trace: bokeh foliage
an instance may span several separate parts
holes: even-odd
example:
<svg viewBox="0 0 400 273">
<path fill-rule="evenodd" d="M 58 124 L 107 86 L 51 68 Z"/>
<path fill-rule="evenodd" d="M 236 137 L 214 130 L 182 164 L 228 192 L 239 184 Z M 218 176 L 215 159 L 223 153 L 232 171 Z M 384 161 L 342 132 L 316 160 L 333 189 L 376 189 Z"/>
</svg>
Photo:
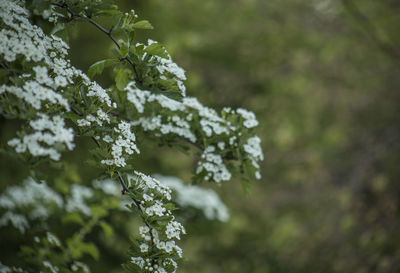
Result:
<svg viewBox="0 0 400 273">
<path fill-rule="evenodd" d="M 220 232 L 199 230 L 204 233 L 204 240 L 195 246 L 197 255 L 193 255 L 187 265 L 187 272 L 396 272 L 400 269 L 399 207 L 400 111 L 399 103 L 400 69 L 399 3 L 395 1 L 210 1 L 169 1 L 153 0 L 139 3 L 156 27 L 155 32 L 188 71 L 188 90 L 197 94 L 206 101 L 218 107 L 225 105 L 243 106 L 254 110 L 259 118 L 265 156 L 263 167 L 263 181 L 254 185 L 250 195 L 245 198 L 239 197 L 240 189 L 223 189 L 222 194 L 233 211 L 231 225 L 220 229 Z"/>
</svg>

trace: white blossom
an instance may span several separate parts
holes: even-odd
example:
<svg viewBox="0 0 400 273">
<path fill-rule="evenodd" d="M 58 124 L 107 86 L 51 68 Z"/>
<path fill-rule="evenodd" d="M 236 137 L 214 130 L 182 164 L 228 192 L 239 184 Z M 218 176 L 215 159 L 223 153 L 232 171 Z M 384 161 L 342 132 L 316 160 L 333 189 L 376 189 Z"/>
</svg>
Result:
<svg viewBox="0 0 400 273">
<path fill-rule="evenodd" d="M 259 164 L 256 162 L 261 161 L 265 158 L 264 157 L 261 146 L 261 141 L 259 137 L 256 136 L 249 138 L 246 143 L 242 146 L 247 154 L 247 156 L 251 161 L 252 165 L 256 168 L 259 169 Z M 258 170 L 255 174 L 256 178 L 259 179 L 261 178 L 261 174 Z"/>
<path fill-rule="evenodd" d="M 14 62 L 18 57 L 34 64 L 31 71 L 24 71 L 24 84 L 8 85 L 4 84 L 0 86 L 0 93 L 9 93 L 22 100 L 36 110 L 40 119 L 35 121 L 37 125 L 48 124 L 47 128 L 42 126 L 42 130 L 32 126 L 33 131 L 22 138 L 9 140 L 9 145 L 13 146 L 18 153 L 28 152 L 35 156 L 48 156 L 54 160 L 59 160 L 61 155 L 54 146 L 57 142 L 65 144 L 69 150 L 74 149 L 72 129 L 65 128 L 65 123 L 61 116 L 50 114 L 48 109 L 64 108 L 67 112 L 71 110 L 67 99 L 63 95 L 65 87 L 79 80 L 87 90 L 87 96 L 95 98 L 105 106 L 116 108 L 116 103 L 112 102 L 107 92 L 95 82 L 90 81 L 88 77 L 81 71 L 73 67 L 67 58 L 68 46 L 62 39 L 53 35 L 46 35 L 40 27 L 31 24 L 28 18 L 29 14 L 27 10 L 18 5 L 16 1 L 0 1 L 0 20 L 6 25 L 0 31 L 0 57 L 4 57 L 7 62 Z M 106 112 L 99 108 L 93 121 L 89 117 L 77 121 L 79 126 L 90 126 L 94 122 L 101 126 L 103 122 L 110 123 L 110 119 Z M 56 16 L 51 8 L 42 14 L 46 19 Z M 46 110 L 46 115 L 41 111 Z"/>
<path fill-rule="evenodd" d="M 61 196 L 53 190 L 43 181 L 39 184 L 31 178 L 27 178 L 21 186 L 10 186 L 0 197 L 0 207 L 8 211 L 0 217 L 0 226 L 7 225 L 9 222 L 22 233 L 30 226 L 28 220 L 45 219 L 49 216 L 49 210 L 52 206 L 59 207 L 63 207 L 63 200 Z M 27 217 L 19 213 L 20 209 L 31 209 Z"/>
<path fill-rule="evenodd" d="M 112 143 L 111 150 L 112 159 L 107 159 L 101 160 L 102 164 L 110 165 L 114 165 L 118 167 L 122 167 L 126 166 L 126 161 L 125 154 L 130 155 L 135 153 L 139 154 L 140 152 L 136 145 L 136 138 L 135 134 L 131 130 L 131 124 L 124 121 L 122 121 L 118 124 L 118 128 L 114 128 L 114 132 L 119 135 L 111 141 L 111 137 L 107 138 L 107 142 Z"/>
<path fill-rule="evenodd" d="M 196 173 L 200 173 L 203 171 L 207 171 L 206 179 L 208 180 L 212 178 L 215 182 L 227 181 L 231 179 L 231 174 L 225 164 L 221 156 L 221 155 L 214 153 L 215 147 L 211 145 L 206 148 L 203 153 L 201 157 L 203 161 L 200 161 L 196 170 Z"/>
<path fill-rule="evenodd" d="M 130 82 L 125 89 L 128 101 L 132 103 L 137 111 L 143 115 L 130 123 L 132 125 L 136 127 L 140 127 L 145 131 L 151 131 L 157 136 L 167 135 L 179 137 L 186 139 L 193 143 L 198 142 L 198 135 L 202 135 L 208 139 L 218 136 L 218 140 L 212 145 L 208 145 L 202 155 L 196 171 L 198 174 L 202 173 L 206 180 L 211 180 L 218 182 L 230 180 L 232 176 L 224 161 L 222 154 L 231 148 L 236 150 L 239 145 L 238 141 L 242 134 L 239 130 L 237 126 L 233 126 L 231 122 L 218 115 L 216 111 L 200 104 L 196 98 L 185 97 L 180 101 L 172 99 L 160 94 L 155 94 L 150 91 L 138 89 L 135 82 Z M 229 108 L 225 108 L 221 111 L 226 115 L 234 115 L 239 116 L 244 128 L 252 128 L 258 125 L 254 113 L 241 108 L 234 111 Z M 262 150 L 257 150 L 256 156 L 248 152 L 249 148 L 245 145 L 243 149 L 247 157 L 251 159 L 254 166 L 259 169 L 258 161 L 262 159 Z M 219 151 L 210 151 L 208 146 L 214 146 L 218 147 Z M 200 126 L 193 122 L 194 116 Z M 161 108 L 155 108 L 154 104 L 158 105 Z M 255 176 L 260 177 L 259 173 Z"/>
<path fill-rule="evenodd" d="M 35 131 L 31 134 L 25 135 L 22 139 L 14 138 L 7 143 L 11 146 L 15 147 L 16 151 L 20 153 L 28 151 L 35 156 L 48 156 L 54 160 L 59 160 L 61 155 L 56 149 L 51 147 L 57 143 L 63 143 L 71 151 L 75 146 L 73 142 L 74 136 L 72 128 L 65 129 L 65 120 L 59 116 L 54 116 L 50 119 L 47 115 L 39 113 L 38 116 L 41 118 L 30 121 L 30 125 Z M 41 144 L 41 143 L 47 144 L 45 146 Z"/>
<path fill-rule="evenodd" d="M 9 222 L 22 233 L 24 233 L 26 229 L 30 227 L 30 225 L 27 219 L 24 215 L 17 214 L 9 211 L 7 211 L 0 219 L 0 227 L 2 226 L 6 226 Z"/>
<path fill-rule="evenodd" d="M 161 230 L 155 227 L 151 227 L 147 225 L 139 227 L 139 232 L 142 239 L 146 242 L 152 241 L 156 247 L 156 248 L 172 255 L 174 253 L 181 257 L 182 255 L 182 251 L 180 247 L 175 244 L 174 238 L 179 240 L 181 234 L 185 234 L 186 232 L 184 228 L 179 222 L 175 221 L 173 216 L 171 215 L 171 211 L 165 207 L 163 201 L 171 199 L 171 190 L 165 185 L 153 178 L 136 171 L 135 173 L 135 177 L 129 177 L 131 184 L 135 182 L 134 186 L 141 195 L 140 209 L 142 210 L 145 217 L 160 217 L 169 216 L 171 220 L 169 220 L 165 228 Z M 146 249 L 147 243 L 142 243 L 145 244 L 140 246 L 142 252 L 148 251 Z M 161 264 L 158 265 L 162 268 Z M 166 237 L 168 239 L 162 239 Z"/>
<path fill-rule="evenodd" d="M 217 194 L 217 193 L 210 189 L 206 189 L 196 185 L 186 185 L 179 179 L 175 177 L 170 176 L 154 175 L 158 180 L 172 189 L 176 196 L 175 202 L 183 207 L 192 207 L 201 210 L 207 219 L 211 220 L 216 219 L 220 221 L 225 222 L 229 219 L 230 215 L 227 207 L 221 200 Z"/>
<path fill-rule="evenodd" d="M 47 260 L 46 260 L 42 262 L 43 265 L 50 270 L 50 272 L 54 273 L 58 273 L 59 272 L 59 268 L 58 267 L 53 265 L 52 263 L 51 265 L 51 262 Z"/>
<path fill-rule="evenodd" d="M 149 246 L 147 244 L 143 243 L 140 245 L 140 248 L 141 252 L 147 252 L 149 248 Z"/>
<path fill-rule="evenodd" d="M 93 191 L 91 188 L 76 184 L 71 185 L 71 195 L 67 200 L 66 205 L 66 209 L 69 213 L 70 212 L 78 211 L 88 216 L 92 216 L 92 212 L 89 206 L 85 202 L 85 200 L 91 198 L 93 195 Z"/>
<path fill-rule="evenodd" d="M 47 232 L 46 234 L 48 242 L 53 245 L 61 247 L 61 243 L 57 237 L 57 236 L 50 232 Z"/>
<path fill-rule="evenodd" d="M 145 263 L 144 259 L 141 257 L 131 257 L 131 262 L 137 265 L 141 268 L 143 268 L 143 267 Z"/>
</svg>

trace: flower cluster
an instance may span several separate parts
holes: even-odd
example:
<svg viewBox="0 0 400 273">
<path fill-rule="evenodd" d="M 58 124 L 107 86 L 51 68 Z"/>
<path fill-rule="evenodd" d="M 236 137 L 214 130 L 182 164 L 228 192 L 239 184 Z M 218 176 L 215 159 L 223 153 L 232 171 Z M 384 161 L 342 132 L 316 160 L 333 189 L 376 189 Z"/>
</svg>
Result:
<svg viewBox="0 0 400 273">
<path fill-rule="evenodd" d="M 181 93 L 182 97 L 186 97 L 186 88 L 183 82 L 186 80 L 185 71 L 174 62 L 169 54 L 164 50 L 164 56 L 151 56 L 148 62 L 155 62 L 156 66 L 155 65 L 156 70 L 160 73 L 160 79 L 164 80 L 173 78 L 176 82 L 176 84 Z M 143 50 L 146 51 L 151 45 L 158 44 L 156 41 L 149 39 L 147 44 L 137 43 L 136 46 L 137 47 L 143 46 Z M 145 52 L 142 57 L 142 61 L 148 58 L 148 54 Z"/>
<path fill-rule="evenodd" d="M 29 177 L 19 186 L 14 186 L 8 187 L 4 193 L 0 195 L 0 209 L 7 211 L 0 217 L 0 227 L 10 225 L 10 224 L 23 233 L 31 226 L 30 222 L 37 220 L 44 221 L 59 210 L 62 210 L 69 213 L 76 212 L 90 218 L 93 214 L 90 205 L 100 190 L 103 192 L 102 199 L 105 199 L 104 194 L 108 195 L 121 203 L 116 209 L 122 210 L 126 210 L 126 200 L 122 199 L 120 195 L 120 189 L 119 184 L 115 181 L 110 179 L 102 180 L 96 180 L 92 181 L 92 187 L 75 184 L 70 185 L 69 194 L 63 196 L 58 192 L 54 190 L 44 181 L 40 183 L 36 182 L 33 178 Z M 27 213 L 20 213 L 23 211 L 27 211 Z"/>
<path fill-rule="evenodd" d="M 54 105 L 60 105 L 69 111 L 69 106 L 67 100 L 60 94 L 56 93 L 50 88 L 43 84 L 43 79 L 41 74 L 37 73 L 36 74 L 37 81 L 31 80 L 26 81 L 23 86 L 12 86 L 2 85 L 0 88 L 0 93 L 6 93 L 12 94 L 29 104 L 34 108 L 38 110 L 42 108 L 42 104 L 46 101 Z M 47 68 L 38 66 L 33 68 L 44 68 L 41 73 L 47 73 Z M 47 76 L 46 81 L 53 79 Z M 60 84 L 59 80 L 55 81 L 55 83 Z M 26 78 L 29 76 L 25 74 Z M 50 84 L 47 82 L 48 86 Z M 65 79 L 66 78 L 60 78 Z"/>
<path fill-rule="evenodd" d="M 140 126 L 146 131 L 159 131 L 163 135 L 176 135 L 183 138 L 195 143 L 197 138 L 194 134 L 190 129 L 190 124 L 178 116 L 170 116 L 166 117 L 166 121 L 163 122 L 163 116 L 159 115 L 152 117 L 142 117 L 130 123 L 134 126 Z"/>
<path fill-rule="evenodd" d="M 258 161 L 263 159 L 261 147 L 252 146 L 252 150 L 239 145 L 239 140 L 244 138 L 241 131 L 256 127 L 258 123 L 253 112 L 240 108 L 235 111 L 229 108 L 224 108 L 222 117 L 214 110 L 204 106 L 195 98 L 189 97 L 185 97 L 180 101 L 169 98 L 161 94 L 155 94 L 149 91 L 137 88 L 135 82 L 130 82 L 125 89 L 128 101 L 134 105 L 136 111 L 142 115 L 135 120 L 131 121 L 132 125 L 140 128 L 145 131 L 150 131 L 154 132 L 156 136 L 161 137 L 166 136 L 183 138 L 194 144 L 204 145 L 204 149 L 197 167 L 197 174 L 202 174 L 204 179 L 218 182 L 230 180 L 232 176 L 231 172 L 227 166 L 224 156 L 228 151 L 238 151 L 243 154 L 243 158 L 248 158 L 254 163 L 253 165 L 257 170 L 253 175 L 260 178 Z M 252 141 L 253 136 L 249 136 L 248 141 Z M 244 143 L 242 139 L 240 143 Z"/>
<path fill-rule="evenodd" d="M 185 96 L 185 71 L 173 62 L 171 57 L 162 45 L 154 41 L 128 48 L 128 53 L 122 54 L 125 49 L 114 40 L 124 58 L 117 58 L 109 63 L 125 66 L 127 60 L 134 66 L 128 77 L 132 75 L 141 82 L 140 86 L 148 86 L 152 91 L 138 89 L 135 82 L 128 83 L 124 93 L 117 79 L 116 88 L 104 89 L 81 71 L 72 66 L 68 58 L 68 45 L 59 37 L 45 33 L 42 29 L 30 22 L 30 12 L 22 6 L 26 2 L 16 0 L 0 1 L 0 61 L 5 68 L 0 87 L 0 113 L 8 118 L 15 118 L 26 122 L 16 137 L 8 141 L 8 145 L 28 160 L 32 168 L 48 158 L 55 161 L 60 160 L 62 151 L 75 149 L 74 139 L 77 135 L 92 138 L 97 145 L 92 151 L 96 165 L 113 178 L 117 175 L 125 193 L 131 200 L 129 209 L 138 209 L 144 223 L 139 229 L 140 235 L 128 265 L 140 268 L 142 272 L 165 273 L 175 272 L 177 268 L 176 260 L 182 258 L 182 250 L 176 243 L 186 231 L 173 215 L 174 205 L 171 201 L 172 190 L 168 186 L 174 190 L 178 205 L 199 208 L 208 218 L 226 221 L 229 217 L 228 210 L 215 193 L 196 186 L 186 186 L 179 181 L 163 183 L 138 171 L 124 183 L 122 168 L 134 170 L 127 164 L 132 156 L 140 153 L 135 139 L 153 136 L 168 144 L 183 139 L 182 143 L 195 146 L 201 150 L 196 175 L 202 179 L 218 182 L 231 180 L 234 165 L 228 160 L 236 160 L 241 164 L 250 163 L 254 168 L 253 176 L 260 177 L 258 162 L 263 159 L 259 138 L 250 131 L 259 124 L 253 113 L 240 108 L 236 110 L 226 109 L 219 114 L 213 109 L 203 106 L 197 99 Z M 67 221 L 85 222 L 80 218 L 98 218 L 109 209 L 119 209 L 123 201 L 114 197 L 120 192 L 114 180 L 94 181 L 91 187 L 76 184 L 68 186 L 69 192 L 61 194 L 44 183 L 38 184 L 30 178 L 20 186 L 9 187 L 0 197 L 0 209 L 5 212 L 0 217 L 0 226 L 11 225 L 23 233 L 33 226 L 32 222 L 43 220 L 61 211 Z M 91 20 L 84 11 L 99 3 L 94 12 L 103 13 L 101 1 L 78 1 L 76 5 L 69 7 L 70 1 L 60 3 L 39 1 L 42 8 L 35 10 L 36 1 L 29 4 L 36 14 L 55 24 L 59 18 L 68 16 L 68 21 L 76 19 Z M 47 258 L 40 261 L 42 270 L 52 272 L 63 271 L 62 264 Z M 128 29 L 131 35 L 135 26 L 133 13 L 115 27 Z M 86 265 L 76 261 L 70 261 L 67 266 L 73 271 L 90 272 Z M 46 243 L 56 246 L 63 245 L 54 234 L 46 233 Z M 102 203 L 102 209 L 92 205 L 98 196 L 111 198 Z M 159 93 L 169 94 L 178 91 L 181 99 L 174 99 Z M 0 271 L 20 270 L 5 267 L 0 263 Z M 145 73 L 140 68 L 142 64 L 148 68 Z M 69 244 L 84 243 L 71 240 Z M 133 45 L 130 40 L 123 45 Z M 110 29 L 108 36 L 113 39 Z M 129 70 L 125 67 L 118 71 Z"/>
<path fill-rule="evenodd" d="M 118 125 L 118 128 L 114 128 L 114 131 L 118 136 L 114 139 L 108 135 L 104 136 L 103 139 L 106 142 L 112 142 L 111 149 L 112 150 L 111 154 L 113 158 L 111 159 L 104 159 L 100 162 L 107 165 L 114 165 L 118 167 L 122 167 L 126 166 L 126 160 L 124 156 L 124 151 L 128 155 L 134 154 L 134 152 L 141 153 L 135 144 L 136 138 L 135 134 L 131 130 L 131 125 L 125 121 L 121 121 Z"/>
<path fill-rule="evenodd" d="M 206 148 L 201 156 L 202 160 L 199 163 L 196 172 L 198 174 L 204 171 L 206 172 L 205 179 L 208 180 L 212 180 L 216 182 L 227 181 L 231 179 L 231 174 L 223 162 L 221 155 L 215 153 L 216 149 L 214 146 L 211 145 Z"/>
<path fill-rule="evenodd" d="M 85 200 L 91 198 L 94 194 L 92 189 L 87 187 L 75 184 L 73 184 L 70 189 L 71 197 L 67 199 L 67 201 L 65 205 L 65 209 L 69 212 L 78 211 L 88 216 L 92 216 L 92 212 L 89 206 L 85 202 Z"/>
<path fill-rule="evenodd" d="M 78 119 L 77 122 L 78 126 L 82 127 L 87 126 L 85 127 L 90 127 L 92 124 L 93 123 L 97 124 L 99 126 L 103 126 L 103 122 L 106 122 L 108 125 L 110 122 L 110 118 L 108 114 L 106 113 L 105 113 L 101 108 L 97 110 L 96 115 L 96 116 L 91 115 L 93 114 L 88 114 L 85 119 Z"/>
<path fill-rule="evenodd" d="M 33 237 L 33 248 L 29 254 L 25 253 L 24 255 L 33 255 L 37 260 L 37 253 L 41 253 L 41 260 L 39 260 L 40 264 L 49 272 L 55 273 L 62 272 L 75 272 L 90 273 L 89 267 L 84 263 L 80 261 L 66 257 L 62 254 L 55 259 L 51 256 L 67 247 L 68 247 L 68 241 L 65 246 L 62 241 L 54 234 L 50 232 L 46 232 L 45 234 Z M 28 272 L 27 270 L 22 272 Z M 67 261 L 65 264 L 65 259 Z M 64 263 L 61 261 L 64 260 Z M 53 250 L 57 249 L 57 251 Z M 29 272 L 31 272 L 31 268 Z"/>
<path fill-rule="evenodd" d="M 230 217 L 228 209 L 224 203 L 221 200 L 216 192 L 210 189 L 206 189 L 199 186 L 193 185 L 185 185 L 179 178 L 168 176 L 154 175 L 158 180 L 169 187 L 173 192 L 175 196 L 174 200 L 179 206 L 184 207 L 190 207 L 195 208 L 202 211 L 206 218 L 210 220 L 215 219 L 224 222 L 228 221 L 229 217 Z"/>
<path fill-rule="evenodd" d="M 248 139 L 246 144 L 243 145 L 244 149 L 247 153 L 248 157 L 247 157 L 251 162 L 254 168 L 259 169 L 260 167 L 258 163 L 258 161 L 260 161 L 264 159 L 261 146 L 261 140 L 259 137 L 255 136 Z M 261 174 L 258 170 L 255 174 L 256 178 L 259 179 L 261 178 Z"/>
<path fill-rule="evenodd" d="M 145 259 L 141 257 L 131 257 L 131 262 L 146 272 L 161 273 L 169 273 L 176 272 L 177 264 L 173 259 L 169 258 L 167 258 L 163 259 L 163 261 L 159 263 L 153 264 L 149 258 Z"/>
<path fill-rule="evenodd" d="M 73 142 L 74 136 L 73 130 L 70 128 L 65 128 L 65 120 L 59 116 L 53 116 L 51 120 L 46 114 L 38 113 L 39 119 L 31 121 L 29 123 L 34 132 L 23 137 L 22 139 L 18 138 L 11 139 L 8 143 L 10 146 L 15 147 L 16 152 L 22 153 L 28 151 L 34 156 L 48 156 L 54 160 L 59 160 L 61 156 L 57 149 L 52 147 L 57 143 L 63 143 L 71 151 L 75 146 Z M 46 146 L 42 145 L 43 142 Z"/>
<path fill-rule="evenodd" d="M 0 262 L 0 272 L 3 273 L 15 273 L 13 272 L 19 273 L 23 273 L 28 272 L 22 269 L 23 268 L 13 266 L 11 267 L 5 265 Z"/>
<path fill-rule="evenodd" d="M 107 92 L 96 83 L 91 81 L 84 73 L 71 65 L 67 57 L 69 47 L 63 40 L 53 35 L 47 35 L 37 26 L 31 24 L 28 18 L 29 12 L 14 1 L 0 1 L 0 18 L 5 26 L 0 32 L 0 56 L 11 65 L 15 62 L 21 62 L 25 65 L 23 74 L 10 76 L 23 79 L 22 83 L 14 81 L 0 85 L 0 95 L 5 94 L 12 95 L 20 99 L 37 111 L 38 120 L 30 122 L 32 133 L 26 135 L 21 139 L 14 138 L 8 143 L 19 153 L 29 152 L 34 156 L 48 156 L 54 160 L 59 160 L 61 156 L 54 144 L 63 143 L 70 150 L 74 149 L 73 140 L 73 130 L 65 127 L 64 117 L 52 113 L 63 109 L 68 112 L 71 107 L 65 95 L 65 88 L 79 81 L 87 90 L 87 96 L 92 97 L 108 108 L 115 108 L 116 104 L 112 102 Z M 102 121 L 109 122 L 109 118 L 101 108 L 97 112 L 97 117 L 88 116 L 85 125 L 90 125 L 90 121 L 96 121 L 100 126 Z M 26 106 L 20 108 L 21 112 L 25 111 Z M 78 124 L 84 124 L 81 120 Z"/>
<path fill-rule="evenodd" d="M 243 124 L 246 128 L 252 128 L 258 126 L 259 122 L 257 121 L 254 113 L 249 111 L 242 108 L 238 108 L 236 111 L 237 113 L 241 115 L 243 119 L 244 119 Z"/>
<path fill-rule="evenodd" d="M 44 181 L 40 184 L 35 181 L 30 177 L 20 186 L 13 186 L 8 188 L 0 197 L 0 208 L 8 211 L 0 217 L 0 226 L 5 226 L 10 224 L 23 233 L 30 225 L 30 220 L 44 220 L 53 214 L 58 209 L 64 209 L 68 212 L 77 212 L 90 217 L 92 214 L 89 204 L 95 193 L 91 188 L 80 185 L 71 185 L 70 194 L 64 198 L 57 192 L 48 186 Z M 191 207 L 196 208 L 202 211 L 207 219 L 217 219 L 221 221 L 227 221 L 229 217 L 229 213 L 227 208 L 222 202 L 214 191 L 197 186 L 185 185 L 179 178 L 156 175 L 155 177 L 163 184 L 171 189 L 175 197 L 174 201 L 182 207 Z M 93 188 L 99 189 L 108 195 L 118 198 L 121 210 L 126 210 L 127 200 L 120 198 L 120 187 L 116 181 L 109 179 L 103 180 L 95 180 L 92 182 Z M 156 200 L 157 205 L 146 208 L 148 215 L 156 215 L 160 216 L 167 213 L 167 209 L 163 207 L 160 201 Z M 172 227 L 180 227 L 176 222 L 170 222 L 171 227 L 165 230 L 171 235 L 167 238 L 172 239 L 171 234 L 179 235 L 177 230 Z M 154 192 L 149 194 L 143 194 L 144 202 L 150 202 L 155 200 Z M 29 214 L 22 214 L 18 212 L 24 208 L 29 210 Z M 165 192 L 169 198 L 168 190 Z M 147 240 L 148 242 L 150 237 L 148 234 Z"/>
<path fill-rule="evenodd" d="M 171 259 L 177 256 L 182 258 L 182 251 L 180 247 L 176 245 L 174 239 L 180 240 L 180 235 L 185 233 L 185 229 L 175 218 L 172 214 L 171 207 L 171 203 L 163 203 L 171 200 L 171 191 L 166 185 L 151 177 L 139 172 L 135 172 L 135 177 L 130 177 L 130 188 L 134 189 L 136 193 L 131 193 L 132 198 L 135 200 L 145 222 L 145 225 L 139 228 L 140 235 L 142 239 L 139 242 L 139 250 L 140 256 L 133 256 L 131 262 L 137 265 L 145 272 L 155 272 L 159 273 L 166 272 L 175 272 L 176 268 L 176 263 Z"/>
<path fill-rule="evenodd" d="M 30 227 L 29 220 L 43 219 L 47 219 L 50 213 L 51 208 L 63 207 L 64 203 L 62 196 L 50 188 L 44 181 L 40 184 L 34 181 L 31 177 L 24 182 L 22 186 L 13 186 L 8 188 L 0 197 L 0 208 L 7 210 L 7 212 L 0 217 L 0 226 L 4 226 L 10 223 L 23 234 L 26 229 Z M 26 215 L 17 212 L 24 208 L 26 209 L 30 208 L 30 213 Z"/>
</svg>

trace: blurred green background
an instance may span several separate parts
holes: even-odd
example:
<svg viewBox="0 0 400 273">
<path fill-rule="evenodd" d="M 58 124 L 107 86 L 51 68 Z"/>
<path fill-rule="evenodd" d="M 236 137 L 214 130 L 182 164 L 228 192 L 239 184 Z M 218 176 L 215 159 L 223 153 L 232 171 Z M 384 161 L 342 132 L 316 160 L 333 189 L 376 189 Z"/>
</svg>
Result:
<svg viewBox="0 0 400 273">
<path fill-rule="evenodd" d="M 186 259 L 178 272 L 204 273 L 225 272 L 295 273 L 306 272 L 379 272 L 400 272 L 400 77 L 400 2 L 396 0 L 292 0 L 288 1 L 270 0 L 127 0 L 118 2 L 122 10 L 135 9 L 141 18 L 148 19 L 156 29 L 149 31 L 141 31 L 138 37 L 141 41 L 150 38 L 164 43 L 175 61 L 187 71 L 187 92 L 189 96 L 195 96 L 206 105 L 220 109 L 225 106 L 242 107 L 254 111 L 260 122 L 258 132 L 262 140 L 265 157 L 262 167 L 263 179 L 252 184 L 251 192 L 246 195 L 238 181 L 229 182 L 216 188 L 231 211 L 231 220 L 227 223 L 212 223 L 199 219 L 186 224 L 188 233 L 182 244 Z M 85 71 L 94 62 L 109 56 L 110 41 L 88 24 L 82 31 L 80 38 L 71 41 L 71 57 L 74 64 Z M 179 176 L 189 181 L 192 163 L 186 157 L 168 149 L 154 152 L 150 147 L 138 161 L 141 170 Z M 3 170 L 8 166 L 3 157 L 1 165 Z M 105 84 L 111 79 L 98 79 Z"/>
</svg>

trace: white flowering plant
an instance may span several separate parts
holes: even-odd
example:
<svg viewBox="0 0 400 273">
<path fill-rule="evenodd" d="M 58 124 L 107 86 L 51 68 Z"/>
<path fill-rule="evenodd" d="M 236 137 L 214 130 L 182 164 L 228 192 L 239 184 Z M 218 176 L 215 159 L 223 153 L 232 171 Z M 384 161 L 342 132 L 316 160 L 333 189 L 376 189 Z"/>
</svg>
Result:
<svg viewBox="0 0 400 273">
<path fill-rule="evenodd" d="M 202 210 L 208 219 L 228 220 L 229 212 L 214 192 L 162 177 L 158 180 L 137 170 L 133 162 L 141 152 L 141 146 L 148 142 L 157 145 L 195 150 L 197 165 L 193 170 L 193 182 L 207 181 L 220 183 L 236 177 L 245 180 L 260 178 L 259 162 L 263 157 L 259 139 L 253 132 L 258 123 L 253 113 L 241 108 L 234 110 L 226 107 L 219 113 L 213 109 L 202 105 L 196 98 L 186 96 L 185 71 L 175 63 L 163 45 L 152 40 L 142 43 L 136 41 L 136 32 L 141 29 L 153 29 L 148 20 L 140 20 L 133 10 L 127 13 L 121 12 L 115 4 L 109 1 L 69 0 L 62 1 L 46 0 L 21 1 L 15 0 L 0 0 L 0 115 L 5 119 L 14 121 L 20 127 L 14 136 L 3 143 L 1 148 L 4 155 L 13 157 L 24 163 L 30 172 L 30 177 L 21 185 L 9 185 L 0 197 L 0 228 L 15 229 L 24 235 L 19 252 L 22 258 L 15 261 L 1 261 L 0 272 L 91 272 L 91 268 L 86 262 L 88 255 L 97 260 L 101 254 L 96 244 L 90 241 L 99 226 L 107 236 L 114 233 L 112 216 L 132 212 L 142 220 L 138 236 L 130 241 L 129 258 L 122 265 L 127 272 L 175 272 L 184 252 L 176 243 L 186 231 L 174 211 L 190 206 Z M 112 58 L 97 61 L 85 73 L 74 66 L 69 59 L 68 30 L 72 25 L 78 29 L 84 23 L 90 24 L 113 43 Z M 94 145 L 86 151 L 92 157 L 86 162 L 99 170 L 99 179 L 91 183 L 84 183 L 82 178 L 57 176 L 53 174 L 68 167 L 66 155 L 79 147 L 79 139 L 89 139 Z M 102 86 L 93 79 L 104 74 L 107 67 L 115 71 L 115 82 L 110 86 Z M 104 16 L 113 24 L 107 29 L 98 22 Z M 72 225 L 67 232 L 62 232 L 61 226 Z M 189 201 L 189 196 L 197 196 L 197 202 Z M 169 184 L 161 181 L 170 180 Z"/>
</svg>

